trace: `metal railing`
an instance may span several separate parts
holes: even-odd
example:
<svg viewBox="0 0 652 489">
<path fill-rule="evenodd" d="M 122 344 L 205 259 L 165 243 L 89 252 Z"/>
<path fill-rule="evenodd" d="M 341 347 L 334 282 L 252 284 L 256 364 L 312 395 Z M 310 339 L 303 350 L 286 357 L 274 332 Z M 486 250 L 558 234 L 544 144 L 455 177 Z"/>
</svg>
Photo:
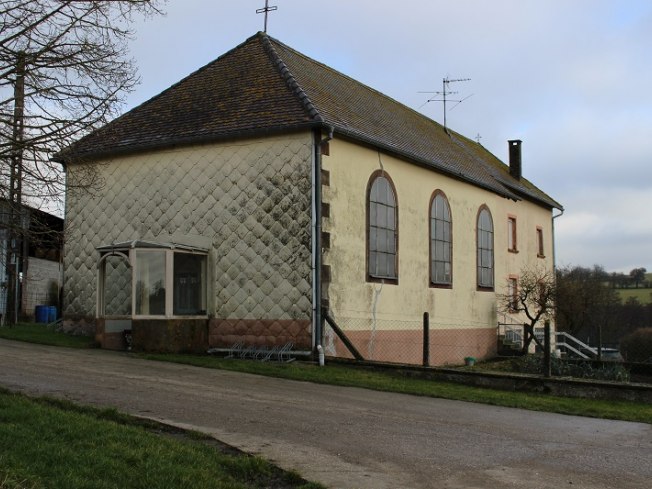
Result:
<svg viewBox="0 0 652 489">
<path fill-rule="evenodd" d="M 556 332 L 555 335 L 557 349 L 564 348 L 568 351 L 572 352 L 581 358 L 586 359 L 590 359 L 594 357 L 598 357 L 598 349 L 590 346 L 566 332 Z"/>
</svg>

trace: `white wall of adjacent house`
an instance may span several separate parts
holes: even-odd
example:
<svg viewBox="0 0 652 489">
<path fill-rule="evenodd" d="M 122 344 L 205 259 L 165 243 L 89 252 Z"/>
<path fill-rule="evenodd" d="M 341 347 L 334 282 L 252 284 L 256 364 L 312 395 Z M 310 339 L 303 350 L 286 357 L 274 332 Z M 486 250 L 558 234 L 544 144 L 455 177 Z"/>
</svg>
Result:
<svg viewBox="0 0 652 489">
<path fill-rule="evenodd" d="M 551 209 L 526 201 L 514 201 L 471 184 L 337 138 L 330 143 L 330 155 L 323 158 L 323 168 L 329 172 L 330 185 L 324 188 L 324 201 L 330 205 L 330 217 L 324 220 L 324 231 L 330 233 L 330 249 L 325 252 L 324 263 L 331 267 L 331 281 L 328 287 L 331 314 L 339 325 L 364 344 L 368 355 L 380 359 L 390 346 L 382 347 L 383 337 L 398 350 L 402 341 L 416 343 L 411 352 L 393 360 L 404 361 L 419 355 L 422 318 L 425 311 L 429 313 L 431 331 L 450 331 L 450 343 L 461 343 L 453 355 L 462 356 L 466 346 L 469 355 L 489 356 L 490 343 L 499 322 L 518 322 L 518 318 L 501 317 L 497 310 L 497 294 L 506 293 L 509 279 L 517 277 L 525 267 L 540 267 L 553 270 Z M 398 283 L 369 281 L 367 267 L 367 189 L 372 173 L 383 170 L 394 184 L 398 209 Z M 431 197 L 438 190 L 445 193 L 449 203 L 452 222 L 452 285 L 448 288 L 432 287 L 430 279 L 430 254 L 429 217 Z M 476 237 L 478 212 L 484 206 L 490 210 L 494 229 L 494 290 L 479 290 L 477 284 L 477 248 Z M 516 244 L 510 252 L 509 218 L 516 227 Z M 539 255 L 537 228 L 542 229 L 544 256 Z M 451 358 L 437 364 L 460 360 Z"/>
<path fill-rule="evenodd" d="M 58 305 L 60 288 L 63 281 L 63 265 L 58 261 L 54 261 L 30 257 L 29 256 L 26 276 L 23 279 L 23 309 L 28 316 L 33 316 L 37 305 Z"/>
</svg>

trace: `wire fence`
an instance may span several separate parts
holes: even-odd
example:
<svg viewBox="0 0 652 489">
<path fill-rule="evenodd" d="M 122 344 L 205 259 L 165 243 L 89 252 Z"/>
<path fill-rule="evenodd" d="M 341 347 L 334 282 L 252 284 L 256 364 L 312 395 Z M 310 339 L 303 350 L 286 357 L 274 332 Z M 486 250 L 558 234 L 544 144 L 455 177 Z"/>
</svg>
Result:
<svg viewBox="0 0 652 489">
<path fill-rule="evenodd" d="M 324 351 L 327 356 L 383 362 L 431 366 L 455 366 L 502 356 L 514 356 L 526 353 L 543 353 L 544 327 L 534 327 L 533 338 L 524 349 L 527 337 L 523 325 L 502 323 L 495 326 L 472 324 L 460 324 L 427 318 L 403 318 L 399 319 L 366 317 L 339 316 L 334 318 L 327 317 L 324 333 Z M 652 328 L 640 331 L 634 338 L 624 337 L 620 343 L 608 343 L 596 341 L 586 342 L 553 328 L 550 339 L 552 355 L 557 358 L 578 360 L 648 364 L 652 367 Z"/>
</svg>

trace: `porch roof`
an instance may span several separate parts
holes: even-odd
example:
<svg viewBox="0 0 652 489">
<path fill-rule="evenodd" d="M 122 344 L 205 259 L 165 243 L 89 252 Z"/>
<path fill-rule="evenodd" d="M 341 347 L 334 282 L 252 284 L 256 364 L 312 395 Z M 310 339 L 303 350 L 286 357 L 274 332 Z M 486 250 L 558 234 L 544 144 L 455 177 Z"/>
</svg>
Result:
<svg viewBox="0 0 652 489">
<path fill-rule="evenodd" d="M 170 242 L 157 242 L 142 240 L 130 240 L 132 241 L 127 241 L 100 246 L 95 249 L 101 253 L 106 253 L 120 251 L 127 252 L 131 249 L 168 249 L 199 253 L 207 253 L 209 249 L 200 247 Z"/>
</svg>

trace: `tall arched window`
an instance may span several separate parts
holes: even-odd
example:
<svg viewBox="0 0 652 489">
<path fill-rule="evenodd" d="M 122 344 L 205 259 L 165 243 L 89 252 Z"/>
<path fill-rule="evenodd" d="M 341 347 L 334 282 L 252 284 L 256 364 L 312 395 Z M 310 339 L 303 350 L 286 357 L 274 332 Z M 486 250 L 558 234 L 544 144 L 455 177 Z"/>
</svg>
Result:
<svg viewBox="0 0 652 489">
<path fill-rule="evenodd" d="M 398 243 L 398 212 L 396 196 L 392 182 L 387 174 L 379 171 L 372 175 L 368 189 L 368 238 L 367 242 L 368 258 L 368 279 L 372 281 L 378 280 L 397 281 L 398 273 L 397 247 Z"/>
<path fill-rule="evenodd" d="M 431 284 L 435 286 L 450 287 L 452 284 L 452 225 L 450 209 L 447 199 L 444 193 L 437 190 L 432 199 L 430 209 L 430 276 Z"/>
<path fill-rule="evenodd" d="M 485 289 L 493 289 L 494 285 L 494 260 L 493 223 L 490 211 L 486 206 L 482 206 L 478 214 L 477 225 L 477 276 L 478 288 Z"/>
</svg>

